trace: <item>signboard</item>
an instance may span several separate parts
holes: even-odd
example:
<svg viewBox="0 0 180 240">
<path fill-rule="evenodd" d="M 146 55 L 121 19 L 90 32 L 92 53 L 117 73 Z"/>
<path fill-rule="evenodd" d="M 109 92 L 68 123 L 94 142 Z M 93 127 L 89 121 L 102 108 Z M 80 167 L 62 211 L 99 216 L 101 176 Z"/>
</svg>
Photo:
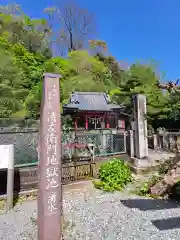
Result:
<svg viewBox="0 0 180 240">
<path fill-rule="evenodd" d="M 39 150 L 39 160 L 38 183 L 38 240 L 60 240 L 62 236 L 61 222 L 62 210 L 62 191 L 61 174 L 62 170 L 61 161 L 61 133 L 60 110 L 60 106 L 59 75 L 47 73 L 44 74 L 43 89 L 43 96 L 41 104 L 40 129 L 40 139 L 38 148 Z"/>
<path fill-rule="evenodd" d="M 0 145 L 0 169 L 6 169 L 8 168 L 9 158 L 10 149 L 9 146 L 11 145 Z"/>
</svg>

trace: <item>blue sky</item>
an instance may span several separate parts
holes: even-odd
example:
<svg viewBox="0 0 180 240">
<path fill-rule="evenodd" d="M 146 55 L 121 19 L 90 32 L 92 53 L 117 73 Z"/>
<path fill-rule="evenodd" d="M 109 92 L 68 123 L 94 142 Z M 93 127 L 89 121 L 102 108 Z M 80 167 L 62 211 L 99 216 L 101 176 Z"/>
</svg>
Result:
<svg viewBox="0 0 180 240">
<path fill-rule="evenodd" d="M 121 61 L 127 63 L 131 63 L 135 61 L 142 61 L 155 60 L 159 66 L 160 71 L 165 73 L 165 79 L 169 79 L 178 78 L 180 75 L 180 1 L 178 0 L 132 0 L 78 0 L 84 8 L 86 7 L 95 14 L 98 27 L 98 38 L 106 41 L 111 54 Z M 53 5 L 53 0 L 17 0 L 16 3 L 21 4 L 25 12 L 33 17 L 43 17 L 43 8 Z M 11 3 L 11 1 L 5 0 L 1 0 L 1 4 Z M 59 1 L 67 1 L 65 0 L 56 0 Z"/>
</svg>

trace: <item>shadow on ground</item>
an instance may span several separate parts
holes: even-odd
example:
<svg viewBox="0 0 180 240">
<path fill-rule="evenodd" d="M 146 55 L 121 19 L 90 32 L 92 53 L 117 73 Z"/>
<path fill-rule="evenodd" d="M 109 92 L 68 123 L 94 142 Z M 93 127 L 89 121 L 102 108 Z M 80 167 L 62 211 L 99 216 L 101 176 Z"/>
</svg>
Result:
<svg viewBox="0 0 180 240">
<path fill-rule="evenodd" d="M 135 208 L 140 210 L 141 211 L 153 211 L 170 209 L 179 208 L 180 206 L 180 202 L 177 202 L 173 200 L 169 200 L 153 199 L 129 199 L 127 200 L 121 200 L 121 203 L 125 206 L 132 209 Z M 168 230 L 180 228 L 180 217 L 176 217 L 172 218 L 162 219 L 157 220 L 153 220 L 151 221 L 154 226 L 159 230 L 161 231 L 164 230 Z"/>
<path fill-rule="evenodd" d="M 129 208 L 136 208 L 142 211 L 146 211 L 153 210 L 151 211 L 167 209 L 178 208 L 180 207 L 180 203 L 177 202 L 172 200 L 168 200 L 154 199 L 129 199 L 127 200 L 121 200 L 122 204 L 125 206 Z"/>
<path fill-rule="evenodd" d="M 154 226 L 160 230 L 167 230 L 180 228 L 180 217 L 175 217 L 177 218 L 171 218 L 165 219 L 155 220 L 151 221 Z"/>
</svg>

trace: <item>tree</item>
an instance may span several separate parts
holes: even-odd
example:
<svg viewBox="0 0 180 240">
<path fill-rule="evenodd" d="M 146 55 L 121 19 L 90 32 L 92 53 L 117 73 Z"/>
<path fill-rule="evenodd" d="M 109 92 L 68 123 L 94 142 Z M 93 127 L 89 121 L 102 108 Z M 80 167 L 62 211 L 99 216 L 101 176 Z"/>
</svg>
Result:
<svg viewBox="0 0 180 240">
<path fill-rule="evenodd" d="M 27 112 L 27 104 L 25 104 L 27 96 L 29 96 L 29 92 L 31 92 L 31 89 L 39 83 L 43 73 L 44 69 L 44 63 L 47 59 L 47 52 L 42 51 L 42 44 L 43 40 L 41 37 L 41 33 L 33 27 L 34 20 L 23 14 L 19 9 L 15 8 L 17 10 L 12 15 L 12 9 L 9 8 L 9 6 L 5 6 L 1 11 L 0 16 L 0 30 L 1 34 L 0 41 L 0 90 L 1 94 L 0 101 L 1 114 L 0 117 L 10 117 L 14 115 L 22 117 L 26 116 Z M 28 30 L 28 25 L 32 27 L 31 31 L 30 29 L 31 27 Z M 35 39 L 35 35 L 39 37 L 39 39 Z"/>
<path fill-rule="evenodd" d="M 157 84 L 158 88 L 162 89 L 164 90 L 168 100 L 167 102 L 166 109 L 168 117 L 173 120 L 176 121 L 180 120 L 180 86 L 178 85 L 179 81 L 179 79 L 177 79 L 177 80 L 173 82 L 174 81 L 168 81 L 168 83 L 166 84 L 161 84 L 159 81 Z"/>
<path fill-rule="evenodd" d="M 97 56 L 95 55 L 100 55 L 104 57 L 105 57 L 106 54 L 107 56 L 108 50 L 107 43 L 105 41 L 101 40 L 98 40 L 95 39 L 87 41 L 89 42 L 89 51 L 92 55 Z"/>
<path fill-rule="evenodd" d="M 81 8 L 75 1 L 66 1 L 65 5 L 46 9 L 46 11 L 48 14 L 49 20 L 49 24 L 54 26 L 55 30 L 59 25 L 59 29 L 55 31 L 57 32 L 55 40 L 60 52 L 66 55 L 68 54 L 66 53 L 76 50 L 83 49 L 87 49 L 88 47 L 88 40 L 93 39 L 94 39 L 95 29 L 95 23 L 93 15 L 86 9 L 85 8 Z"/>
<path fill-rule="evenodd" d="M 62 77 L 60 82 L 61 94 L 60 100 L 61 104 L 67 103 L 70 94 L 74 91 L 91 91 L 108 92 L 115 103 L 124 105 L 127 112 L 132 113 L 132 103 L 131 99 L 132 95 L 139 93 L 146 94 L 147 100 L 148 120 L 158 119 L 164 116 L 169 116 L 175 119 L 180 119 L 179 95 L 179 91 L 171 91 L 177 88 L 176 84 L 170 83 L 164 88 L 168 93 L 164 94 L 159 83 L 159 78 L 152 66 L 140 64 L 132 64 L 129 69 L 123 70 L 117 60 L 111 56 L 107 56 L 107 45 L 104 41 L 98 40 L 94 40 L 95 26 L 93 17 L 88 10 L 83 9 L 73 2 L 70 2 L 62 7 L 45 9 L 48 15 L 48 21 L 44 19 L 33 19 L 23 13 L 20 7 L 16 5 L 8 5 L 0 8 L 0 117 L 25 116 L 31 118 L 39 118 L 42 78 L 43 72 L 60 73 Z M 59 46 L 65 54 L 67 53 L 66 57 L 52 57 L 52 50 L 54 50 L 50 43 L 60 43 Z M 57 32 L 59 35 L 59 39 L 54 38 Z"/>
<path fill-rule="evenodd" d="M 23 100 L 24 102 L 26 95 L 27 97 L 27 89 L 25 86 L 27 81 L 26 80 L 25 75 L 22 69 L 16 66 L 16 65 L 13 60 L 13 57 L 6 51 L 2 49 L 0 49 L 0 117 L 7 117 L 11 116 L 11 114 L 23 108 Z M 24 87 L 23 85 L 22 83 L 24 83 Z"/>
<path fill-rule="evenodd" d="M 97 59 L 105 64 L 111 72 L 112 76 L 112 82 L 118 87 L 120 87 L 126 83 L 128 76 L 127 72 L 121 68 L 121 66 L 117 60 L 112 56 L 104 56 L 102 53 L 98 53 L 96 56 Z"/>
<path fill-rule="evenodd" d="M 46 71 L 56 73 L 60 73 L 62 77 L 60 82 L 61 94 L 61 103 L 66 104 L 72 91 L 98 91 L 105 92 L 112 89 L 114 86 L 111 82 L 111 75 L 108 68 L 101 62 L 96 59 L 96 58 L 92 56 L 86 51 L 78 51 L 74 51 L 70 53 L 68 58 L 64 59 L 61 57 L 52 58 L 52 59 L 45 62 L 42 66 L 43 71 Z M 29 117 L 38 118 L 39 116 L 40 105 L 41 93 L 40 88 L 41 90 L 41 81 L 30 90 L 25 102 L 25 105 L 27 109 Z"/>
<path fill-rule="evenodd" d="M 74 72 L 74 76 L 70 78 L 74 84 L 76 81 L 76 85 L 74 85 L 74 90 L 85 91 L 105 91 L 109 88 L 113 88 L 113 84 L 111 81 L 111 74 L 109 70 L 105 65 L 105 64 L 100 61 L 94 57 L 90 55 L 87 51 L 79 50 L 81 51 L 75 51 L 70 53 L 69 56 L 68 60 L 70 65 Z"/>
<path fill-rule="evenodd" d="M 176 121 L 179 120 L 180 120 L 180 94 L 179 90 L 175 90 L 168 93 L 168 102 L 167 107 L 168 117 Z"/>
<path fill-rule="evenodd" d="M 7 38 L 9 42 L 13 44 L 17 44 L 21 43 L 22 44 L 31 52 L 36 53 L 38 52 L 43 54 L 47 57 L 51 57 L 52 55 L 49 44 L 49 37 L 51 30 L 49 26 L 47 21 L 44 19 L 33 19 L 26 15 L 18 5 L 7 5 L 5 6 L 0 6 L 0 34 Z"/>
<path fill-rule="evenodd" d="M 166 113 L 165 109 L 166 103 L 167 105 L 167 100 L 161 89 L 158 88 L 157 84 L 158 80 L 158 76 L 156 75 L 155 71 L 151 65 L 147 65 L 136 63 L 138 64 L 132 64 L 127 72 L 128 75 L 127 80 L 124 84 L 122 84 L 120 88 L 120 93 L 116 95 L 118 95 L 121 101 L 123 101 L 126 107 L 126 111 L 132 112 L 132 96 L 135 94 L 142 94 L 146 95 L 147 99 L 147 111 L 149 120 L 152 120 L 154 117 L 158 118 L 162 116 Z"/>
</svg>

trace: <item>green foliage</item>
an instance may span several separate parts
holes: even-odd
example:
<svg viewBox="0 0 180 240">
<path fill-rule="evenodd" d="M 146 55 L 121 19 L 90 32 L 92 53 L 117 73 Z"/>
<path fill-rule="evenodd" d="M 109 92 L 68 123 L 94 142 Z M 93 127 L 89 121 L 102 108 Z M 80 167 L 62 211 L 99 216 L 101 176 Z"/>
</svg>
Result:
<svg viewBox="0 0 180 240">
<path fill-rule="evenodd" d="M 142 94 L 146 95 L 147 99 L 147 114 L 148 120 L 150 120 L 155 117 L 162 117 L 160 116 L 164 114 L 164 107 L 166 103 L 166 100 L 161 90 L 156 86 L 158 79 L 157 75 L 156 75 L 155 71 L 151 65 L 146 65 L 138 63 L 130 66 L 129 70 L 127 72 L 128 75 L 126 83 L 122 86 L 121 87 L 121 92 L 119 95 L 123 98 L 127 108 L 132 108 L 132 104 L 131 99 L 132 95 L 137 94 Z M 126 93 L 126 97 L 124 96 L 125 94 L 123 93 Z"/>
<path fill-rule="evenodd" d="M 14 63 L 14 59 L 13 56 L 11 56 L 9 52 L 5 51 L 4 49 L 0 49 L 0 109 L 1 109 L 0 113 L 0 117 L 7 117 L 11 116 L 12 113 L 17 111 L 21 109 L 22 105 L 27 93 L 27 89 L 26 89 L 25 85 L 24 85 L 20 83 L 24 81 L 25 77 L 24 73 L 21 68 L 20 68 Z"/>
<path fill-rule="evenodd" d="M 39 84 L 34 86 L 29 93 L 25 101 L 25 105 L 28 113 L 28 117 L 37 119 L 38 118 L 39 118 L 40 109 L 40 105 L 41 93 L 42 85 L 40 82 Z"/>
<path fill-rule="evenodd" d="M 62 12 L 54 8 L 49 8 L 44 11 L 48 14 L 49 23 L 46 19 L 35 19 L 26 15 L 18 5 L 8 6 L 0 6 L 0 91 L 9 94 L 0 96 L 0 107 L 1 111 L 0 115 L 5 118 L 13 116 L 24 115 L 23 117 L 35 118 L 39 118 L 41 93 L 41 83 L 43 72 L 60 73 L 62 77 L 60 83 L 61 95 L 60 93 L 61 110 L 63 104 L 68 102 L 69 96 L 72 91 L 89 91 L 108 92 L 113 102 L 124 106 L 127 113 L 132 113 L 132 95 L 139 93 L 147 96 L 147 116 L 148 124 L 153 125 L 153 121 L 164 118 L 170 118 L 176 120 L 180 120 L 180 95 L 179 91 L 172 91 L 168 93 L 164 93 L 157 87 L 157 83 L 161 78 L 156 74 L 156 70 L 152 64 L 147 65 L 138 63 L 130 65 L 128 69 L 124 70 L 116 59 L 111 56 L 105 56 L 100 53 L 94 56 L 84 49 L 87 49 L 87 34 L 83 35 L 83 31 L 75 32 L 81 30 L 78 23 L 82 23 L 86 20 L 82 16 L 88 16 L 89 12 L 83 11 L 83 15 L 80 17 L 78 13 L 82 13 L 81 8 L 75 5 L 75 11 L 70 24 L 76 22 L 77 28 L 73 25 L 73 33 L 72 46 L 67 45 L 70 41 L 67 29 L 62 30 L 60 34 L 62 40 L 60 44 L 62 48 L 62 43 L 66 44 L 64 49 L 67 53 L 67 46 L 70 50 L 67 57 L 52 57 L 52 52 L 51 43 L 54 42 L 54 34 L 51 23 L 52 17 Z M 89 41 L 91 48 L 107 48 L 107 44 L 103 41 L 93 39 Z M 62 27 L 65 27 L 63 21 L 66 19 L 61 19 Z M 72 13 L 68 7 L 68 13 Z"/>
<path fill-rule="evenodd" d="M 176 121 L 180 120 L 180 94 L 179 90 L 172 90 L 172 91 L 168 93 L 168 102 L 167 107 L 168 117 Z"/>
<path fill-rule="evenodd" d="M 148 196 L 150 193 L 150 188 L 159 181 L 161 180 L 161 176 L 154 175 L 152 176 L 146 181 L 142 184 L 143 185 L 137 188 L 137 192 L 136 193 L 141 196 Z"/>
<path fill-rule="evenodd" d="M 143 196 L 149 195 L 150 193 L 150 188 L 158 182 L 163 179 L 164 175 L 167 174 L 170 169 L 178 162 L 179 162 L 179 158 L 175 157 L 174 158 L 170 158 L 159 165 L 158 173 L 155 175 L 153 175 L 139 187 L 137 189 L 137 194 Z M 172 192 L 174 191 L 174 195 L 176 190 L 173 190 Z"/>
<path fill-rule="evenodd" d="M 102 189 L 105 191 L 118 191 L 122 189 L 126 186 L 126 184 L 132 181 L 132 177 L 130 169 L 128 165 L 124 163 L 124 161 L 117 159 L 113 159 L 101 165 L 99 172 L 99 175 L 100 181 L 94 181 L 94 186 L 97 188 Z"/>
<path fill-rule="evenodd" d="M 6 37 L 10 44 L 15 45 L 13 44 L 18 44 L 20 43 L 27 48 L 29 52 L 36 53 L 41 53 L 47 57 L 51 56 L 51 52 L 49 48 L 48 47 L 48 39 L 47 37 L 49 33 L 50 35 L 50 30 L 47 21 L 44 19 L 33 19 L 26 15 L 24 13 L 20 7 L 16 5 L 10 6 L 12 5 L 8 5 L 3 7 L 1 5 L 0 10 L 0 34 Z"/>
</svg>

